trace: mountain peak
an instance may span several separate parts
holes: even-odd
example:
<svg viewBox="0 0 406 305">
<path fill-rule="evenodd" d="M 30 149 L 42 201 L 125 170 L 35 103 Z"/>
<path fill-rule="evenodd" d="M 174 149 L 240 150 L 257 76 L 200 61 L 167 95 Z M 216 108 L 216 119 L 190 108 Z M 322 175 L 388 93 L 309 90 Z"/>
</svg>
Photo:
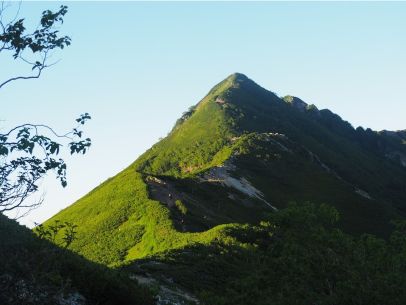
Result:
<svg viewBox="0 0 406 305">
<path fill-rule="evenodd" d="M 241 73 L 236 72 L 236 73 L 231 74 L 227 79 L 233 82 L 239 82 L 248 80 L 249 78 L 245 75 Z"/>
<path fill-rule="evenodd" d="M 211 242 L 224 238 L 228 242 L 236 237 L 227 237 L 226 232 L 238 232 L 235 223 L 253 223 L 257 227 L 258 222 L 268 218 L 274 207 L 282 209 L 292 202 L 330 203 L 343 215 L 339 225 L 353 233 L 379 233 L 383 238 L 391 228 L 390 219 L 406 215 L 406 145 L 402 144 L 406 139 L 405 132 L 402 139 L 380 136 L 374 133 L 354 130 L 351 125 L 329 110 L 318 110 L 295 96 L 287 96 L 282 100 L 241 73 L 234 73 L 219 83 L 197 104 L 184 113 L 171 132 L 137 159 L 131 166 L 99 186 L 85 197 L 52 218 L 63 222 L 80 223 L 77 240 L 70 247 L 92 261 L 113 266 L 121 266 L 140 258 L 160 259 L 164 253 L 172 253 L 174 258 L 182 251 L 200 244 L 214 250 Z M 172 272 L 168 277 L 178 274 L 183 278 L 183 272 Z M 232 222 L 232 230 L 224 226 Z M 241 231 L 244 237 L 252 233 Z M 150 264 L 151 270 L 155 270 L 154 264 Z"/>
<path fill-rule="evenodd" d="M 250 94 L 255 100 L 263 100 L 265 96 L 268 98 L 270 93 L 274 99 L 276 96 L 274 93 L 265 89 L 244 74 L 236 72 L 230 75 L 219 84 L 220 86 L 213 87 L 218 90 L 220 87 L 223 92 L 229 89 L 243 89 L 246 93 L 245 95 Z"/>
</svg>

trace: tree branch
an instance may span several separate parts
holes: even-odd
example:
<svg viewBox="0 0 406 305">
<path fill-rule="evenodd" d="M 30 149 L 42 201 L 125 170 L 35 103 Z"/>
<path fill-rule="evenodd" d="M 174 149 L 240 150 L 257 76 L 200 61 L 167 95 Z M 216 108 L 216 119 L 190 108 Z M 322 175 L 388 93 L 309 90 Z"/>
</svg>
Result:
<svg viewBox="0 0 406 305">
<path fill-rule="evenodd" d="M 38 69 L 38 71 L 37 75 L 29 76 L 20 76 L 11 78 L 7 80 L 0 84 L 0 89 L 7 84 L 13 81 L 20 80 L 36 79 L 40 77 L 43 69 L 47 68 L 49 66 L 45 65 L 47 58 L 47 52 L 45 52 L 44 55 L 43 59 L 41 64 L 34 64 L 34 68 L 37 69 Z"/>
</svg>

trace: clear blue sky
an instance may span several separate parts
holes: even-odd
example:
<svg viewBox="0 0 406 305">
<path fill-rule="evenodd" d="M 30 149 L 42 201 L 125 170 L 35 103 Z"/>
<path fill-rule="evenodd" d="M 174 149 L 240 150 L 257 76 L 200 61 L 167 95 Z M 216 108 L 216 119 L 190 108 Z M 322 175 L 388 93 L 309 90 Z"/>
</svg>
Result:
<svg viewBox="0 0 406 305">
<path fill-rule="evenodd" d="M 406 3 L 350 2 L 328 3 L 280 3 L 197 3 L 74 2 L 68 3 L 69 9 L 62 30 L 72 37 L 72 46 L 62 52 L 55 54 L 55 59 L 62 58 L 61 62 L 47 71 L 40 80 L 16 82 L 0 91 L 2 129 L 24 122 L 37 122 L 46 123 L 62 131 L 70 128 L 77 115 L 87 110 L 93 117 L 86 131 L 93 141 L 93 147 L 85 157 L 69 159 L 69 186 L 64 190 L 50 178 L 43 182 L 43 190 L 47 193 L 44 205 L 22 220 L 30 226 L 35 221 L 42 221 L 76 200 L 106 179 L 127 166 L 161 137 L 165 136 L 181 113 L 201 99 L 211 87 L 233 72 L 242 72 L 264 87 L 280 95 L 293 94 L 321 108 L 329 108 L 356 126 L 370 127 L 374 129 L 405 129 L 406 98 L 404 92 L 406 84 Z M 59 7 L 59 3 L 24 2 L 20 14 L 32 22 L 36 20 L 43 9 Z M 0 78 L 13 75 L 21 69 L 8 58 L 0 57 Z"/>
</svg>

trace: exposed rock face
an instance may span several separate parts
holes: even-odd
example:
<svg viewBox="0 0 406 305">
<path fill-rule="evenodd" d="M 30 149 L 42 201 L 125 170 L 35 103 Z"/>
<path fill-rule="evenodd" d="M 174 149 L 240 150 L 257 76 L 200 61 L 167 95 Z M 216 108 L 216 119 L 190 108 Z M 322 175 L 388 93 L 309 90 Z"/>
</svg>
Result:
<svg viewBox="0 0 406 305">
<path fill-rule="evenodd" d="M 396 131 L 384 130 L 382 131 L 381 132 L 381 133 L 387 136 L 397 137 L 398 135 Z"/>
<path fill-rule="evenodd" d="M 229 161 L 222 166 L 214 167 L 204 174 L 203 179 L 204 179 L 210 182 L 219 182 L 227 186 L 235 189 L 251 197 L 259 199 L 274 210 L 278 210 L 264 199 L 264 194 L 259 190 L 254 187 L 246 178 L 242 177 L 238 178 L 232 177 L 231 173 L 236 167 Z"/>
<path fill-rule="evenodd" d="M 86 303 L 86 301 L 84 297 L 80 294 L 76 292 L 75 293 L 71 293 L 66 295 L 62 294 L 57 298 L 58 304 L 61 305 L 85 305 Z"/>
<path fill-rule="evenodd" d="M 63 287 L 55 287 L 38 283 L 35 279 L 29 278 L 17 278 L 9 274 L 4 274 L 0 276 L 0 301 L 1 305 L 12 304 L 26 305 L 37 304 L 74 305 L 86 305 L 87 303 L 85 297 L 76 291 L 68 291 Z"/>
<path fill-rule="evenodd" d="M 185 290 L 179 287 L 174 287 L 172 279 L 164 277 L 158 279 L 154 277 L 149 274 L 143 275 L 135 275 L 130 278 L 136 279 L 139 284 L 156 289 L 159 286 L 156 297 L 157 301 L 156 305 L 196 305 L 200 304 L 200 303 L 196 296 Z"/>
<path fill-rule="evenodd" d="M 217 97 L 215 102 L 218 104 L 222 105 L 226 103 L 225 100 L 218 97 L 218 99 Z"/>
<path fill-rule="evenodd" d="M 308 104 L 299 98 L 292 96 L 289 95 L 285 97 L 284 96 L 283 100 L 288 103 L 292 105 L 295 108 L 302 112 L 304 112 L 307 110 Z"/>
<path fill-rule="evenodd" d="M 406 167 L 406 130 L 394 131 L 387 130 L 383 130 L 377 133 L 379 136 L 383 138 L 385 144 L 382 149 L 385 157 L 400 164 L 401 166 Z"/>
<path fill-rule="evenodd" d="M 362 190 L 358 188 L 355 191 L 356 193 L 365 198 L 371 200 L 372 198 L 367 192 Z"/>
<path fill-rule="evenodd" d="M 397 161 L 404 167 L 406 167 L 406 154 L 402 152 L 398 151 L 393 151 L 385 154 L 386 157 L 392 160 Z"/>
</svg>

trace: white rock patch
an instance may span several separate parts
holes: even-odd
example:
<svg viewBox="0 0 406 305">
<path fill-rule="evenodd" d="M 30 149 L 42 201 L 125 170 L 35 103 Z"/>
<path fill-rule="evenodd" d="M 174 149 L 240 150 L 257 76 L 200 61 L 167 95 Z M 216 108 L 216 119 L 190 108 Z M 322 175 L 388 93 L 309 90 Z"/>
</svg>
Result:
<svg viewBox="0 0 406 305">
<path fill-rule="evenodd" d="M 215 167 L 211 169 L 206 173 L 204 174 L 203 179 L 205 181 L 214 182 L 218 182 L 222 184 L 235 189 L 253 198 L 257 198 L 266 204 L 274 210 L 278 210 L 263 198 L 265 197 L 262 192 L 254 187 L 247 179 L 243 177 L 239 178 L 232 177 L 229 172 L 230 171 L 235 169 L 235 166 L 228 162 L 228 164 L 224 164 L 223 166 Z"/>
<path fill-rule="evenodd" d="M 370 200 L 372 200 L 372 198 L 367 192 L 362 190 L 358 188 L 354 191 L 361 196 Z"/>
</svg>

